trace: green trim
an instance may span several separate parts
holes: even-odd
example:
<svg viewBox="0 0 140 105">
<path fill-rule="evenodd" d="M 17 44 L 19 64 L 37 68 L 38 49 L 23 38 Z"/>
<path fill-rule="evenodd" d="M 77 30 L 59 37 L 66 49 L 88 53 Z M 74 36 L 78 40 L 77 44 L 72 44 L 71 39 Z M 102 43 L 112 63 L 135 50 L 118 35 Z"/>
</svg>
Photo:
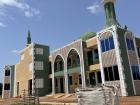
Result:
<svg viewBox="0 0 140 105">
<path fill-rule="evenodd" d="M 11 86 L 10 85 L 11 89 L 11 95 L 10 93 L 11 97 L 13 97 L 14 91 L 14 85 L 15 73 L 15 65 L 11 65 L 13 66 L 9 66 L 11 67 L 11 72 L 10 70 L 11 79 L 10 77 L 11 82 L 10 84 Z"/>
<path fill-rule="evenodd" d="M 87 32 L 80 36 L 80 40 L 81 38 L 84 42 L 85 41 L 91 38 L 96 36 L 96 32 Z"/>
<path fill-rule="evenodd" d="M 64 71 L 58 71 L 54 73 L 54 76 L 64 76 Z"/>
<path fill-rule="evenodd" d="M 76 66 L 78 67 L 69 68 L 68 70 L 68 74 L 77 73 L 77 72 L 80 73 L 81 71 L 81 70 L 80 66 Z"/>
<path fill-rule="evenodd" d="M 34 74 L 34 78 L 37 79 L 44 79 L 44 87 L 42 88 L 38 88 L 40 89 L 35 88 L 35 91 L 38 96 L 45 96 L 45 95 L 50 93 L 51 91 L 51 87 L 52 87 L 50 82 L 51 82 L 49 78 L 49 73 L 50 69 L 49 71 L 50 67 L 48 66 L 49 64 L 49 57 L 50 53 L 49 46 L 42 45 L 36 44 L 35 44 L 34 48 L 39 48 L 43 48 L 43 55 L 35 54 L 34 52 L 34 61 L 42 61 L 44 65 L 44 70 L 33 70 L 35 71 Z M 36 51 L 35 49 L 33 50 Z"/>
<path fill-rule="evenodd" d="M 117 20 L 116 17 L 115 9 L 114 4 L 113 2 L 106 2 L 108 3 L 104 4 L 104 6 L 106 17 L 106 23 L 105 28 L 109 27 L 113 25 L 119 25 L 120 27 L 120 25 Z"/>
<path fill-rule="evenodd" d="M 122 53 L 121 52 L 121 57 L 123 61 L 122 64 L 124 69 L 123 73 L 124 73 L 126 79 L 125 80 L 126 85 L 126 89 L 128 93 L 128 96 L 133 96 L 134 95 L 134 91 L 132 78 L 133 78 L 131 75 L 131 67 L 130 66 L 132 65 L 129 65 L 129 61 L 127 51 L 127 47 L 125 41 L 125 34 L 126 30 L 125 29 L 117 28 L 118 39 L 119 45 L 120 43 L 119 49 L 120 49 Z"/>
</svg>

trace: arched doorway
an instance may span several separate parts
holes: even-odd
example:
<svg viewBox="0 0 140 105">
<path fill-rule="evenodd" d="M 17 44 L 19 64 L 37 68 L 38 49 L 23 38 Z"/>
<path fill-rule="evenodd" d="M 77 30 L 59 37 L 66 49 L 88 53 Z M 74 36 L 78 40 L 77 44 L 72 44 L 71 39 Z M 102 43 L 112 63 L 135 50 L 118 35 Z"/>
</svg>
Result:
<svg viewBox="0 0 140 105">
<path fill-rule="evenodd" d="M 69 53 L 67 59 L 67 66 L 68 80 L 68 87 L 69 93 L 74 93 L 75 92 L 75 88 L 81 87 L 82 85 L 81 71 L 80 64 L 80 57 L 78 53 L 75 49 L 72 49 Z"/>
<path fill-rule="evenodd" d="M 59 55 L 58 55 L 55 60 L 54 65 L 54 69 L 55 83 L 55 92 L 58 93 L 64 93 L 64 62 L 63 58 Z"/>
</svg>

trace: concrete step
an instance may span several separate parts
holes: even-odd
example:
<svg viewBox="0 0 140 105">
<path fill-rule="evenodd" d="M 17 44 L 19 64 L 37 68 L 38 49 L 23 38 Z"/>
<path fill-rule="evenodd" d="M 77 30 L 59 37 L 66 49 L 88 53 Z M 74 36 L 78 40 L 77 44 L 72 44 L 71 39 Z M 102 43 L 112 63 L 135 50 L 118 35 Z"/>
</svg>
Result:
<svg viewBox="0 0 140 105">
<path fill-rule="evenodd" d="M 130 97 L 120 97 L 120 105 L 140 105 L 140 96 L 132 96 Z"/>
</svg>

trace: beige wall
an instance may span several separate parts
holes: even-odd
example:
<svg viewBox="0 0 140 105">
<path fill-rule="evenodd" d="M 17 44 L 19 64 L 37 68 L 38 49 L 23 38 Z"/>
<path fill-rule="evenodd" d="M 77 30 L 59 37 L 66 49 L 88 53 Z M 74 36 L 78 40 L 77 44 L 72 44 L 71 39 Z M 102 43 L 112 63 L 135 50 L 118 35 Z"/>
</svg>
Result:
<svg viewBox="0 0 140 105">
<path fill-rule="evenodd" d="M 114 49 L 103 53 L 102 54 L 102 61 L 103 67 L 108 67 L 114 65 L 118 64 L 117 63 L 115 51 Z"/>
<path fill-rule="evenodd" d="M 83 86 L 80 84 L 79 83 L 79 74 L 77 73 L 72 73 L 74 74 L 69 74 L 69 76 L 72 76 L 72 85 L 69 84 L 69 91 L 70 93 L 74 93 L 76 88 L 79 88 Z"/>
<path fill-rule="evenodd" d="M 93 47 L 97 45 L 97 39 L 96 38 L 97 37 L 93 38 L 87 41 L 86 44 L 87 46 L 85 47 L 89 48 Z"/>
<path fill-rule="evenodd" d="M 100 64 L 93 64 L 95 65 L 90 65 L 89 67 L 89 71 L 99 71 L 100 67 Z"/>
<path fill-rule="evenodd" d="M 140 95 L 140 80 L 134 80 L 134 83 L 136 91 L 136 95 Z"/>
<path fill-rule="evenodd" d="M 32 70 L 29 70 L 29 65 L 32 61 L 32 55 L 30 53 L 31 46 L 30 46 L 26 48 L 21 52 L 24 54 L 24 58 L 25 59 L 21 60 L 20 61 L 16 66 L 16 77 L 15 88 L 15 92 L 17 92 L 17 85 L 16 87 L 17 83 L 18 81 L 19 83 L 19 95 L 23 95 L 23 90 L 25 90 L 23 89 L 28 90 L 28 80 L 32 79 Z"/>
</svg>

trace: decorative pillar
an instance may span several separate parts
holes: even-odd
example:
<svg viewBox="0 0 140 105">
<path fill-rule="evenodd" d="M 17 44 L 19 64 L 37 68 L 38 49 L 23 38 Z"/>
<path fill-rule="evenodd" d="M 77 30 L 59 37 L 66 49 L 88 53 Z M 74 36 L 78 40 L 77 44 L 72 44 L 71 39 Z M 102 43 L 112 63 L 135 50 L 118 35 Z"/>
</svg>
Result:
<svg viewBox="0 0 140 105">
<path fill-rule="evenodd" d="M 52 93 L 54 96 L 55 92 L 55 82 L 54 69 L 54 62 L 55 61 L 51 60 L 52 62 L 51 67 L 52 65 Z"/>
</svg>

